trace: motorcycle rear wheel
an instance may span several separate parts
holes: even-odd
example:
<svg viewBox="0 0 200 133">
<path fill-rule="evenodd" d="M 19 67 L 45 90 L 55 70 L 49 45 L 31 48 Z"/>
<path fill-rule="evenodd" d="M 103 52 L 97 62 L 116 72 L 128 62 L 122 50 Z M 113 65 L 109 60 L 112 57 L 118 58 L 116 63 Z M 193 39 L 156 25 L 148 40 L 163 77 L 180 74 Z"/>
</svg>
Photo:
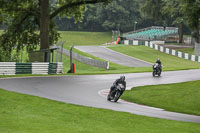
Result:
<svg viewBox="0 0 200 133">
<path fill-rule="evenodd" d="M 117 91 L 115 97 L 114 98 L 114 102 L 117 102 L 120 96 L 121 95 L 119 91 Z"/>
</svg>

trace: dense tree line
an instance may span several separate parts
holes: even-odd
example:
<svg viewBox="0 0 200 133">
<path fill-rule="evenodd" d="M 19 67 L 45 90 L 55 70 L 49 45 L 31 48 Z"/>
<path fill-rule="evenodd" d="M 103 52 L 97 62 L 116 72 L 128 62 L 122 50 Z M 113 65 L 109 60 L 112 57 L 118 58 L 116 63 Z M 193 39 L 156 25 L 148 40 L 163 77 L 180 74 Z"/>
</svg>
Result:
<svg viewBox="0 0 200 133">
<path fill-rule="evenodd" d="M 155 25 L 158 26 L 174 26 L 178 27 L 183 30 L 186 34 L 188 34 L 195 29 L 190 27 L 188 23 L 185 19 L 189 19 L 184 15 L 186 14 L 183 10 L 187 5 L 187 0 L 115 0 L 108 5 L 100 4 L 92 5 L 88 5 L 84 14 L 84 16 L 81 22 L 74 23 L 75 21 L 73 17 L 67 18 L 62 18 L 56 17 L 56 23 L 58 30 L 91 31 L 104 31 L 119 30 L 123 32 L 126 32 L 134 30 L 135 21 L 136 23 L 137 21 L 136 28 L 137 29 L 143 28 Z M 190 6 L 197 10 L 198 10 L 199 6 L 194 8 L 194 4 Z M 197 3 L 199 0 L 193 0 Z M 196 13 L 199 11 L 195 11 Z M 198 4 L 195 5 L 198 6 Z"/>
<path fill-rule="evenodd" d="M 119 30 L 123 32 L 134 30 L 135 21 L 137 23 L 136 26 L 137 29 L 154 25 L 156 25 L 156 23 L 153 19 L 149 18 L 142 17 L 140 9 L 143 4 L 144 4 L 145 0 L 114 0 L 114 1 L 107 5 L 104 4 L 88 5 L 85 13 L 83 18 L 81 22 L 74 23 L 74 19 L 73 17 L 69 18 L 56 18 L 56 23 L 59 31 L 60 30 L 65 30 L 86 31 L 104 31 Z"/>
</svg>

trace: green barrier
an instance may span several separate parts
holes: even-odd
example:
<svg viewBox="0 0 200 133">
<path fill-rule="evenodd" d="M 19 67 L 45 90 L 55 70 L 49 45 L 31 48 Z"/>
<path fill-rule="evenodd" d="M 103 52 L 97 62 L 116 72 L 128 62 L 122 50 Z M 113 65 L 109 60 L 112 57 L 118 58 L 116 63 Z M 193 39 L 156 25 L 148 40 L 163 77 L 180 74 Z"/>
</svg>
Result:
<svg viewBox="0 0 200 133">
<path fill-rule="evenodd" d="M 198 61 L 198 56 L 195 56 L 195 61 Z"/>
<path fill-rule="evenodd" d="M 160 52 L 160 46 L 158 44 L 158 49 Z"/>
<path fill-rule="evenodd" d="M 129 40 L 129 45 L 133 45 L 133 40 Z"/>
<path fill-rule="evenodd" d="M 182 52 L 182 58 L 185 58 L 185 53 Z"/>
<path fill-rule="evenodd" d="M 169 49 L 169 55 L 172 55 L 172 49 Z"/>
<path fill-rule="evenodd" d="M 56 74 L 57 72 L 57 63 L 49 63 L 48 74 Z"/>
<path fill-rule="evenodd" d="M 143 41 L 139 40 L 138 43 L 138 45 L 145 45 L 145 41 Z"/>
<path fill-rule="evenodd" d="M 191 56 L 192 55 L 188 54 L 188 60 L 191 60 Z"/>
<path fill-rule="evenodd" d="M 32 63 L 16 63 L 16 74 L 32 74 Z"/>
<path fill-rule="evenodd" d="M 167 48 L 163 47 L 163 52 L 166 53 L 166 49 Z"/>
<path fill-rule="evenodd" d="M 121 39 L 120 44 L 124 44 L 124 40 L 122 40 Z"/>
<path fill-rule="evenodd" d="M 175 56 L 178 56 L 178 51 L 175 51 Z"/>
<path fill-rule="evenodd" d="M 153 48 L 154 50 L 155 48 L 155 44 L 152 44 Z"/>
</svg>

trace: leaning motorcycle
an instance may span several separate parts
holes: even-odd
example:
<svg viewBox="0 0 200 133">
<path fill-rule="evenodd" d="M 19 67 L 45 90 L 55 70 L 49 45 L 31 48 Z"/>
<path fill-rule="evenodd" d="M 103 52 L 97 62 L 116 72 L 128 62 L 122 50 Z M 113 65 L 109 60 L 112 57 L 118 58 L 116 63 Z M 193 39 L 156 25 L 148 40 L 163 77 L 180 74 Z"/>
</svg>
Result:
<svg viewBox="0 0 200 133">
<path fill-rule="evenodd" d="M 109 101 L 114 100 L 112 101 L 117 102 L 120 97 L 123 93 L 125 89 L 125 86 L 122 84 L 118 84 L 116 88 L 112 91 L 110 91 L 107 97 L 108 102 Z"/>
<path fill-rule="evenodd" d="M 152 74 L 154 78 L 156 75 L 160 76 L 161 74 L 161 69 L 158 63 L 157 63 L 153 65 L 153 73 Z"/>
</svg>

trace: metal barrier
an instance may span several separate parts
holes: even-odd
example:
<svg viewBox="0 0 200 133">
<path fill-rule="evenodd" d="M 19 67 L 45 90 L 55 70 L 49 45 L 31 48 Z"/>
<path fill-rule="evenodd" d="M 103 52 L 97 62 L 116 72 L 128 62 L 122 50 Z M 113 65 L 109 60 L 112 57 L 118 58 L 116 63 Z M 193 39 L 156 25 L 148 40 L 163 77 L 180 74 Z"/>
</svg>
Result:
<svg viewBox="0 0 200 133">
<path fill-rule="evenodd" d="M 109 68 L 109 62 L 105 61 L 101 61 L 97 60 L 87 57 L 80 55 L 74 52 L 72 52 L 72 56 L 74 60 L 75 59 L 83 63 L 97 67 L 104 68 L 108 70 Z M 67 55 L 65 56 L 70 56 L 70 51 L 66 49 L 63 49 L 63 54 Z M 56 50 L 59 52 L 62 52 L 60 51 Z"/>
<path fill-rule="evenodd" d="M 15 75 L 16 71 L 16 65 L 15 64 L 17 63 L 13 62 L 0 62 L 0 75 Z"/>
<path fill-rule="evenodd" d="M 24 63 L 8 62 L 0 62 L 0 75 L 7 75 L 24 74 L 56 74 L 63 73 L 63 64 L 62 62 L 54 63 L 45 63 L 41 62 L 37 63 Z"/>
<path fill-rule="evenodd" d="M 152 48 L 159 51 L 170 55 L 177 56 L 177 57 L 192 61 L 200 62 L 200 56 L 196 55 L 194 55 L 178 51 L 173 49 L 167 48 L 164 47 L 156 44 L 153 44 L 153 42 L 145 41 L 145 46 Z"/>
</svg>

